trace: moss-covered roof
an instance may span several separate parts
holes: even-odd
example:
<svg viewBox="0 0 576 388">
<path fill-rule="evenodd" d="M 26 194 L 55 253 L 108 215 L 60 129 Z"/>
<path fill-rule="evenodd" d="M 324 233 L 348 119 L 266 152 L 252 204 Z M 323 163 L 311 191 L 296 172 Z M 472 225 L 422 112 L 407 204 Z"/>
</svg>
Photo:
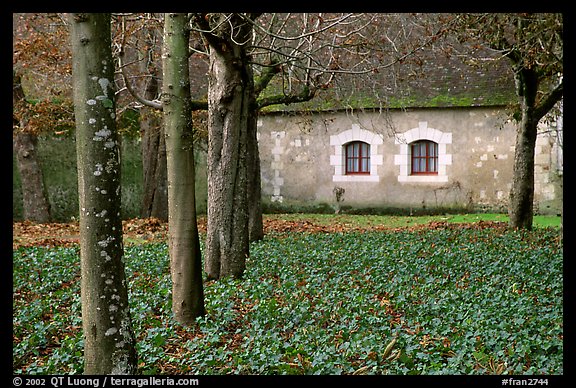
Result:
<svg viewBox="0 0 576 388">
<path fill-rule="evenodd" d="M 492 106 L 503 106 L 517 103 L 512 70 L 509 61 L 500 54 L 487 52 L 478 55 L 478 50 L 472 55 L 468 55 L 467 47 L 457 46 L 459 56 L 446 54 L 437 48 L 425 48 L 418 53 L 418 61 L 407 61 L 371 74 L 348 76 L 338 76 L 330 88 L 319 91 L 312 100 L 288 105 L 279 104 L 262 108 L 261 113 L 276 112 L 324 111 L 328 110 L 385 108 L 390 109 L 416 108 Z M 208 65 L 203 59 L 195 58 L 191 81 L 193 98 L 206 98 Z M 262 96 L 272 96 L 282 93 L 282 86 L 288 84 L 276 75 L 270 85 L 263 91 Z M 294 80 L 292 85 L 298 88 Z"/>
<path fill-rule="evenodd" d="M 404 108 L 462 107 L 483 106 L 501 106 L 517 102 L 511 66 L 505 58 L 485 60 L 481 63 L 465 62 L 457 58 L 430 52 L 419 67 L 399 65 L 395 68 L 355 79 L 350 78 L 342 80 L 333 88 L 323 91 L 311 101 L 289 105 L 278 105 L 265 108 L 262 112 L 285 112 L 335 110 L 350 108 L 356 109 L 383 108 L 395 109 Z"/>
</svg>

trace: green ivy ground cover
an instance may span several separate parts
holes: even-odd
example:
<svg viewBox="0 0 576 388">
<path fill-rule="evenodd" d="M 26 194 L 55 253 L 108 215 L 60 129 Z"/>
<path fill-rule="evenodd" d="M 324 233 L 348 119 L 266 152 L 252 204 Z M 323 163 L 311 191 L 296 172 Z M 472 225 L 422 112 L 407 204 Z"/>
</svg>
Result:
<svg viewBox="0 0 576 388">
<path fill-rule="evenodd" d="M 171 317 L 170 296 L 171 292 L 166 243 L 127 246 L 125 258 L 130 285 L 131 306 L 142 374 L 253 374 L 563 374 L 563 251 L 557 229 L 541 228 L 530 232 L 489 229 L 443 229 L 397 232 L 310 234 L 298 233 L 268 237 L 252 246 L 245 278 L 205 282 L 207 316 L 198 319 L 196 328 L 181 328 Z M 19 248 L 13 255 L 13 373 L 65 374 L 82 372 L 82 349 L 79 286 L 78 248 L 35 248 Z"/>
</svg>

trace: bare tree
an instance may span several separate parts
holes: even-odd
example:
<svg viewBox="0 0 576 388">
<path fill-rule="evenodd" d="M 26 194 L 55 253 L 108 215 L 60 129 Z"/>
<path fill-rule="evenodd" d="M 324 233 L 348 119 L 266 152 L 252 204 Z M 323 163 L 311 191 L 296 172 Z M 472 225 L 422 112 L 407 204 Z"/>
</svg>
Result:
<svg viewBox="0 0 576 388">
<path fill-rule="evenodd" d="M 120 14 L 115 17 L 117 30 L 115 45 L 117 49 L 116 55 L 119 63 L 118 70 L 121 75 L 121 82 L 124 86 L 119 92 L 119 96 L 123 96 L 124 110 L 133 109 L 139 113 L 140 134 L 142 142 L 143 191 L 141 217 L 154 217 L 164 221 L 168 221 L 168 208 L 166 152 L 162 122 L 161 103 L 159 99 L 161 88 L 162 71 L 161 56 L 163 20 L 159 15 L 147 14 Z"/>
<path fill-rule="evenodd" d="M 247 179 L 247 164 L 248 118 L 251 113 L 250 106 L 253 100 L 253 80 L 252 69 L 249 63 L 246 43 L 251 40 L 252 25 L 248 23 L 238 14 L 194 14 L 192 20 L 208 45 L 210 58 L 208 101 L 208 216 L 205 263 L 205 271 L 209 279 L 217 279 L 223 277 L 242 277 L 245 267 L 245 260 L 249 253 Z M 259 15 L 251 15 L 252 20 Z"/>
<path fill-rule="evenodd" d="M 552 110 L 563 97 L 563 19 L 561 14 L 466 14 L 457 16 L 457 32 L 463 40 L 472 40 L 500 54 L 502 59 L 508 60 L 514 74 L 518 104 L 513 116 L 518 122 L 515 151 L 514 174 L 510 196 L 509 212 L 511 228 L 531 229 L 533 221 L 534 183 L 534 155 L 539 122 Z"/>
<path fill-rule="evenodd" d="M 386 19 L 378 14 L 193 14 L 192 25 L 201 34 L 208 48 L 211 62 L 209 93 L 209 179 L 207 257 L 205 269 L 209 277 L 240 276 L 243 271 L 245 259 L 249 254 L 247 242 L 259 239 L 263 236 L 258 151 L 256 136 L 256 118 L 259 110 L 271 105 L 299 103 L 310 101 L 321 92 L 328 91 L 340 77 L 366 75 L 381 71 L 407 59 L 425 45 L 421 40 L 416 44 L 406 44 L 407 40 L 401 40 L 400 49 L 388 56 L 377 56 L 374 50 L 382 50 L 382 42 L 374 43 L 374 34 Z M 393 40 L 389 36 L 384 46 L 388 47 Z M 221 270 L 225 267 L 235 269 L 230 272 Z M 427 36 L 425 40 L 430 41 L 435 38 Z"/>
</svg>

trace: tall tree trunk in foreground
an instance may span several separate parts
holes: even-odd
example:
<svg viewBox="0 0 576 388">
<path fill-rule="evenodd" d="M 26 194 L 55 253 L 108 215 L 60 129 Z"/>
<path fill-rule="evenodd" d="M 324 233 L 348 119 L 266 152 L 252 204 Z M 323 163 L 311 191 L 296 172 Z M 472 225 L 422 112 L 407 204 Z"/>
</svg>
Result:
<svg viewBox="0 0 576 388">
<path fill-rule="evenodd" d="M 16 162 L 20 176 L 23 199 L 23 219 L 41 223 L 46 223 L 50 222 L 50 206 L 43 177 L 43 173 L 39 163 L 36 150 L 37 140 L 37 135 L 27 130 L 27 120 L 22 113 L 15 123 L 20 128 L 13 132 L 13 151 L 16 156 Z M 22 88 L 20 75 L 14 71 L 13 76 L 13 107 L 22 104 L 26 104 L 24 92 Z"/>
<path fill-rule="evenodd" d="M 172 309 L 176 320 L 186 326 L 192 325 L 197 317 L 205 313 L 204 304 L 201 255 L 197 224 L 195 201 L 195 175 L 191 99 L 190 93 L 188 55 L 189 33 L 188 20 L 185 14 L 170 14 L 165 14 L 165 22 L 163 56 L 163 106 L 167 160 L 168 188 L 168 202 L 169 248 L 172 283 Z"/>
<path fill-rule="evenodd" d="M 137 370 L 137 357 L 128 300 L 128 291 L 123 260 L 122 225 L 120 215 L 121 198 L 120 183 L 120 157 L 115 119 L 114 68 L 111 51 L 110 14 L 71 14 L 71 30 L 75 113 L 80 214 L 81 295 L 84 338 L 84 374 L 134 374 Z"/>
<path fill-rule="evenodd" d="M 248 118 L 251 113 L 250 104 L 253 99 L 253 74 L 244 46 L 237 43 L 247 41 L 252 31 L 248 25 L 233 17 L 229 22 L 219 25 L 223 28 L 231 27 L 234 31 L 221 31 L 220 36 L 210 34 L 204 35 L 210 44 L 208 139 L 208 212 L 205 270 L 209 279 L 216 279 L 230 276 L 238 278 L 243 275 L 249 250 L 248 209 L 247 186 Z M 241 23 L 241 27 L 236 26 L 237 21 Z"/>
</svg>

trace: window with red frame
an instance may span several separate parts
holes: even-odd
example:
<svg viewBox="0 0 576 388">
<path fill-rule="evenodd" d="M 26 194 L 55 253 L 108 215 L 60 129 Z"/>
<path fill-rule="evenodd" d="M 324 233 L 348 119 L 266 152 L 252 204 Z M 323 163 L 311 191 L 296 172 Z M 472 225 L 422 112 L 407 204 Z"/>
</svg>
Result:
<svg viewBox="0 0 576 388">
<path fill-rule="evenodd" d="M 415 175 L 422 174 L 438 174 L 438 144 L 431 141 L 418 141 L 411 144 L 411 174 Z"/>
<path fill-rule="evenodd" d="M 370 174 L 370 145 L 366 143 L 358 141 L 354 141 L 345 145 L 345 158 L 346 174 Z"/>
</svg>

